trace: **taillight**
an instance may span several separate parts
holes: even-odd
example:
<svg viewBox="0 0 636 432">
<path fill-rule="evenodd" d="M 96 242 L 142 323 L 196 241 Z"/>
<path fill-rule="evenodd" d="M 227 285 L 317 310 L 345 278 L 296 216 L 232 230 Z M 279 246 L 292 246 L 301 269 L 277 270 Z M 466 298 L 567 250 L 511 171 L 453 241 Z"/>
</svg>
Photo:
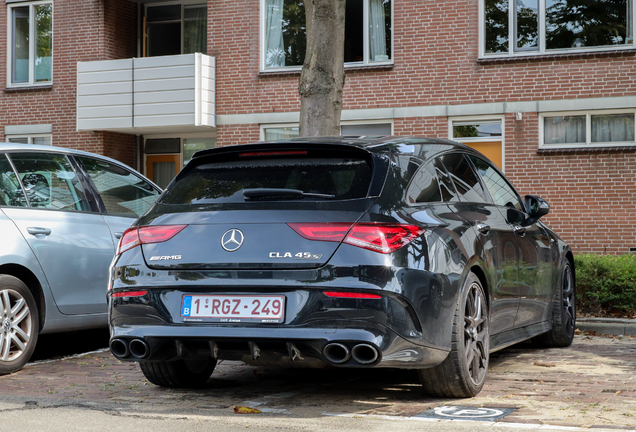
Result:
<svg viewBox="0 0 636 432">
<path fill-rule="evenodd" d="M 184 229 L 188 225 L 171 225 L 167 226 L 148 226 L 139 228 L 137 227 L 130 228 L 123 233 L 118 246 L 117 255 L 118 255 L 141 244 L 145 244 L 160 243 L 169 240 Z"/>
<path fill-rule="evenodd" d="M 324 294 L 329 297 L 338 298 L 343 298 L 366 299 L 381 299 L 382 296 L 374 294 L 361 293 L 351 292 L 345 292 L 325 291 Z"/>
<path fill-rule="evenodd" d="M 400 224 L 362 223 L 353 224 L 345 223 L 291 223 L 287 224 L 304 238 L 311 240 L 344 242 L 351 245 L 386 254 L 393 252 L 406 245 L 424 233 L 425 229 L 414 225 Z"/>
<path fill-rule="evenodd" d="M 122 291 L 120 292 L 115 292 L 111 294 L 111 297 L 119 298 L 128 297 L 140 297 L 146 295 L 148 291 Z"/>
</svg>

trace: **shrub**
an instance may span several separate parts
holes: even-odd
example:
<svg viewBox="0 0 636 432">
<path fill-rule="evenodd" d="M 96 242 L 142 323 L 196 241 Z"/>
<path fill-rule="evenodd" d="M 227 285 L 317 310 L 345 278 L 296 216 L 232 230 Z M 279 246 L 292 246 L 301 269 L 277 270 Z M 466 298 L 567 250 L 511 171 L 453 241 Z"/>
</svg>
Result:
<svg viewBox="0 0 636 432">
<path fill-rule="evenodd" d="M 582 254 L 574 257 L 576 273 L 577 307 L 580 312 L 594 314 L 600 316 L 608 314 L 613 315 L 622 315 L 632 317 L 636 315 L 636 255 L 632 254 L 616 256 L 587 254 Z"/>
</svg>

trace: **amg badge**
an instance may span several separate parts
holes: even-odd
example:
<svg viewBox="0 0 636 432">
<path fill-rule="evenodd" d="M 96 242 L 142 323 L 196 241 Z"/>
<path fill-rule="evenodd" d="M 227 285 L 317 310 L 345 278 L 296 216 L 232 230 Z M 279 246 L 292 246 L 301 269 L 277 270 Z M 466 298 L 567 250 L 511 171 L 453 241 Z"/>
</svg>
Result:
<svg viewBox="0 0 636 432">
<path fill-rule="evenodd" d="M 150 261 L 154 261 L 171 260 L 181 260 L 183 256 L 179 255 L 173 255 L 171 256 L 152 256 L 150 259 Z"/>
<path fill-rule="evenodd" d="M 299 260 L 317 260 L 321 258 L 323 254 L 314 254 L 307 252 L 300 252 L 296 253 L 286 252 L 269 252 L 269 258 L 293 258 Z"/>
</svg>

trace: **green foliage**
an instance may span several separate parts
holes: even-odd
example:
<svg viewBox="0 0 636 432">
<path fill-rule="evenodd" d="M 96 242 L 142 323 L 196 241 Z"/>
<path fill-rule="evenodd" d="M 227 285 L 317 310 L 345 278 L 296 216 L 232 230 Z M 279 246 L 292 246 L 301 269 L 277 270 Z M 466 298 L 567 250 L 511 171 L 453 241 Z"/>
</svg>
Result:
<svg viewBox="0 0 636 432">
<path fill-rule="evenodd" d="M 585 254 L 575 256 L 577 295 L 577 306 L 581 312 L 596 314 L 602 312 L 633 316 L 636 315 L 636 255 L 632 254 L 617 256 Z"/>
</svg>

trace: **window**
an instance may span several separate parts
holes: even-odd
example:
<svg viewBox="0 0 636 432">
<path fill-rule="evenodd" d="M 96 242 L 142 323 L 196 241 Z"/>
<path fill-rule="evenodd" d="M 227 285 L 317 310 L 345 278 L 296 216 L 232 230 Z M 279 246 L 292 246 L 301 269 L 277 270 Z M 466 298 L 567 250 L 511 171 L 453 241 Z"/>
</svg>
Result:
<svg viewBox="0 0 636 432">
<path fill-rule="evenodd" d="M 457 191 L 462 201 L 469 202 L 487 202 L 486 195 L 480 182 L 472 167 L 463 155 L 455 153 L 446 155 L 439 158 L 445 167 L 452 180 Z"/>
<path fill-rule="evenodd" d="M 497 55 L 550 53 L 582 50 L 634 48 L 634 26 L 635 19 L 634 0 L 481 0 L 480 5 L 482 17 L 481 53 L 486 56 Z"/>
<path fill-rule="evenodd" d="M 513 209 L 520 211 L 525 211 L 518 195 L 512 187 L 492 166 L 482 159 L 469 155 L 469 157 L 483 181 L 493 200 L 496 205 Z"/>
<path fill-rule="evenodd" d="M 636 110 L 622 111 L 623 110 L 611 111 L 574 112 L 566 113 L 548 113 L 541 115 L 540 147 L 551 148 L 591 147 L 614 146 L 631 146 L 636 145 L 635 138 L 636 133 L 635 124 Z"/>
<path fill-rule="evenodd" d="M 9 6 L 9 86 L 18 86 L 48 84 L 52 81 L 52 28 L 53 8 L 50 2 L 38 2 L 27 4 L 22 3 L 18 6 Z"/>
<path fill-rule="evenodd" d="M 24 193 L 16 176 L 10 164 L 5 155 L 0 155 L 0 206 L 27 207 L 27 202 Z"/>
<path fill-rule="evenodd" d="M 147 5 L 145 18 L 146 26 L 146 56 L 155 56 L 188 54 L 198 52 L 207 54 L 207 5 L 162 4 L 160 5 Z"/>
<path fill-rule="evenodd" d="M 451 139 L 461 142 L 479 151 L 502 170 L 504 169 L 503 122 L 503 118 L 492 119 L 486 118 L 474 119 L 476 120 L 460 118 L 462 119 L 449 119 Z"/>
<path fill-rule="evenodd" d="M 345 44 L 344 63 L 353 66 L 392 62 L 392 0 L 346 0 L 345 35 Z M 302 0 L 261 0 L 261 29 L 262 70 L 273 70 L 288 67 L 301 67 L 304 61 L 306 45 L 305 28 L 305 7 Z"/>
<path fill-rule="evenodd" d="M 100 195 L 105 208 L 108 214 L 121 216 L 138 217 L 145 213 L 155 201 L 159 194 L 151 185 L 139 177 L 123 168 L 97 159 L 82 157 L 76 157 L 90 177 L 96 189 Z"/>
<path fill-rule="evenodd" d="M 435 168 L 433 163 L 427 163 L 415 173 L 407 189 L 407 203 L 412 204 L 438 202 L 442 201 L 442 197 L 441 195 Z"/>
<path fill-rule="evenodd" d="M 89 211 L 90 207 L 84 196 L 83 190 L 67 158 L 62 155 L 38 153 L 25 153 L 21 154 L 10 154 L 9 156 L 20 178 L 31 207 L 56 210 L 75 211 Z"/>
<path fill-rule="evenodd" d="M 6 135 L 7 142 L 14 143 L 30 144 L 39 145 L 52 145 L 52 136 L 49 134 L 37 134 L 35 135 Z"/>
</svg>

